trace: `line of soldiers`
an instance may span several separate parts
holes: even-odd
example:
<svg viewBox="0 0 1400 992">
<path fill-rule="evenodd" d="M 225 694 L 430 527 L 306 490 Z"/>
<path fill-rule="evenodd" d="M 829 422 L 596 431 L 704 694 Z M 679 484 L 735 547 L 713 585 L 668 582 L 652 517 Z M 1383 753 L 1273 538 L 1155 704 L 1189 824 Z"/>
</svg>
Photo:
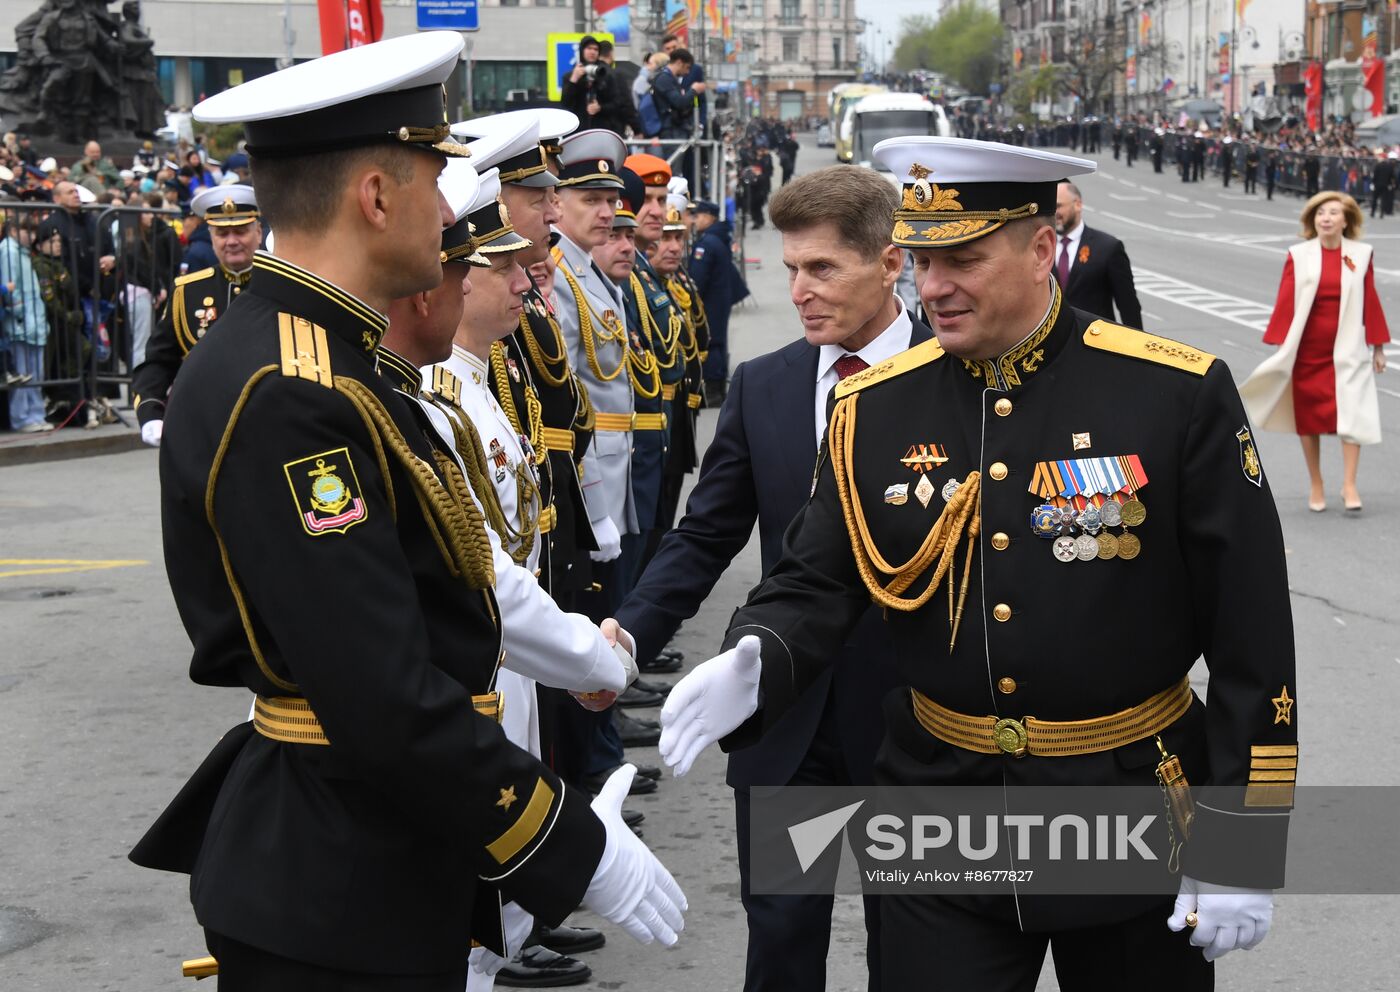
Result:
<svg viewBox="0 0 1400 992">
<path fill-rule="evenodd" d="M 170 585 L 194 647 L 190 677 L 203 684 L 244 686 L 255 694 L 251 721 L 229 731 L 131 855 L 139 865 L 192 873 L 192 899 L 213 959 L 190 964 L 230 989 L 335 988 L 487 988 L 504 967 L 510 984 L 565 984 L 587 979 L 588 967 L 564 955 L 602 945 L 601 933 L 560 925 L 581 904 L 648 942 L 675 943 L 685 896 L 634 831 L 641 817 L 621 808 L 626 795 L 655 790 L 660 770 L 625 765 L 615 699 L 638 689 L 631 637 L 609 618 L 675 519 L 684 476 L 694 469 L 708 327 L 701 295 L 685 269 L 691 224 L 713 224 L 719 208 L 673 191 L 666 161 L 628 151 L 611 131 L 581 131 L 568 111 L 533 109 L 448 125 L 440 87 L 462 50 L 459 36 L 435 31 L 367 46 L 267 76 L 204 101 L 195 116 L 210 123 L 244 123 L 258 188 L 222 187 L 196 208 L 255 245 L 269 224 L 268 249 L 246 259 L 215 246 L 220 265 L 183 278 L 164 311 L 134 392 L 145 439 L 161 448 L 163 523 Z M 660 729 L 635 721 L 630 738 L 654 744 Z M 659 702 L 668 686 L 642 684 L 641 698 Z M 424 225 L 444 230 L 428 245 Z M 656 667 L 679 669 L 675 653 Z"/>
</svg>

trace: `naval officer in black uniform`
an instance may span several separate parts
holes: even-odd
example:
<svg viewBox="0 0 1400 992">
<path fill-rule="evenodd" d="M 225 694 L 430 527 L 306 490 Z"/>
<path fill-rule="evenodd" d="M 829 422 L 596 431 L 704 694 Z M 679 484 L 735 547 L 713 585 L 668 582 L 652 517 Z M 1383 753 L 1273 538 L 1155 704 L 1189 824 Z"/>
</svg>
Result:
<svg viewBox="0 0 1400 992">
<path fill-rule="evenodd" d="M 148 344 L 144 360 L 133 372 L 132 391 L 143 442 L 159 447 L 167 398 L 184 358 L 245 287 L 251 277 L 253 259 L 263 237 L 256 197 L 253 188 L 240 183 L 203 189 L 193 198 L 190 208 L 208 224 L 218 265 L 179 276 Z"/>
<path fill-rule="evenodd" d="M 783 557 L 733 618 L 721 653 L 679 682 L 663 711 L 662 756 L 682 774 L 711 741 L 742 747 L 776 724 L 871 601 L 884 608 L 904 684 L 885 698 L 886 733 L 876 779 L 893 785 L 1155 785 L 1162 749 L 1176 757 L 1197 801 L 1179 883 L 1163 868 L 1160 882 L 1181 894 L 1076 897 L 1021 894 L 886 896 L 882 901 L 884 981 L 890 989 L 922 988 L 934 974 L 951 989 L 1033 990 L 1049 945 L 1062 989 L 1099 990 L 1123 984 L 1174 990 L 1211 988 L 1214 957 L 1261 941 L 1272 917 L 1272 890 L 1283 882 L 1283 852 L 1297 759 L 1294 652 L 1281 528 L 1240 400 L 1225 364 L 1194 348 L 1097 319 L 1065 306 L 1053 270 L 1055 181 L 1093 170 L 1093 163 L 1040 151 L 952 139 L 914 137 L 877 144 L 875 161 L 905 184 L 892 237 L 914 253 L 921 297 L 937 338 L 840 382 L 812 497 L 786 536 Z M 1186 675 L 1200 655 L 1211 668 L 1208 706 L 1192 693 Z"/>
<path fill-rule="evenodd" d="M 194 115 L 210 123 L 244 122 L 265 215 L 278 232 L 278 256 L 258 254 L 249 286 L 185 365 L 161 459 L 163 527 L 172 592 L 194 647 L 190 677 L 202 684 L 244 687 L 257 694 L 254 719 L 229 731 L 131 855 L 139 865 L 191 873 L 191 898 L 226 990 L 358 989 L 461 990 L 473 938 L 500 953 L 503 897 L 555 924 L 582 902 L 646 941 L 675 942 L 684 898 L 667 872 L 626 826 L 504 737 L 494 685 L 501 641 L 490 548 L 479 510 L 444 474 L 409 403 L 375 372 L 389 301 L 436 288 L 442 281 L 440 230 L 454 219 L 435 185 L 446 156 L 466 152 L 448 137 L 442 85 L 458 64 L 463 43 L 455 33 L 429 32 L 350 50 L 253 81 L 201 103 Z"/>
</svg>

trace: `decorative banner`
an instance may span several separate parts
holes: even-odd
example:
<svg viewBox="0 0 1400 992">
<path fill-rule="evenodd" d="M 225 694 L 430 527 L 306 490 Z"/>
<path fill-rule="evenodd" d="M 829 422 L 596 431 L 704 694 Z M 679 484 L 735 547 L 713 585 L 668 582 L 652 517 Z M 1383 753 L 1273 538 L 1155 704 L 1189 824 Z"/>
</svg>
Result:
<svg viewBox="0 0 1400 992">
<path fill-rule="evenodd" d="M 1362 59 L 1374 59 L 1377 54 L 1377 23 L 1375 18 L 1363 15 L 1362 20 Z"/>
<path fill-rule="evenodd" d="M 630 0 L 593 0 L 593 8 L 603 31 L 610 32 L 616 40 L 615 44 L 628 44 L 630 40 Z"/>
<path fill-rule="evenodd" d="M 1127 88 L 1130 91 L 1136 91 L 1136 80 L 1137 72 L 1135 47 L 1128 47 L 1126 50 L 1126 62 L 1124 71 L 1124 75 Z"/>
<path fill-rule="evenodd" d="M 1228 33 L 1224 32 L 1219 32 L 1219 46 L 1218 50 L 1219 56 L 1218 71 L 1221 76 L 1229 76 L 1231 62 L 1230 47 L 1230 37 Z"/>
<path fill-rule="evenodd" d="M 705 0 L 705 11 L 707 20 L 711 28 L 718 30 L 722 25 L 722 20 L 718 5 L 718 0 Z"/>
<path fill-rule="evenodd" d="M 1018 47 L 1013 51 L 1013 62 L 1016 70 L 1020 70 L 1024 57 L 1024 52 L 1022 48 Z"/>
<path fill-rule="evenodd" d="M 330 54 L 349 48 L 358 47 L 378 41 L 383 37 L 384 25 L 380 0 L 318 0 L 318 17 L 320 28 L 322 55 Z"/>
<path fill-rule="evenodd" d="M 1149 11 L 1143 10 L 1140 17 L 1139 38 L 1142 42 L 1146 40 L 1153 23 L 1151 15 Z"/>
<path fill-rule="evenodd" d="M 682 45 L 687 44 L 689 19 L 688 6 L 686 0 L 665 0 L 666 33 L 676 36 Z"/>
<path fill-rule="evenodd" d="M 1368 91 L 1372 99 L 1367 110 L 1367 117 L 1371 118 L 1383 115 L 1385 106 L 1384 95 L 1384 61 L 1377 58 L 1372 57 L 1363 59 L 1361 65 L 1361 72 L 1364 90 Z"/>
<path fill-rule="evenodd" d="M 1315 131 L 1320 130 L 1323 90 L 1323 68 L 1319 62 L 1310 62 L 1304 70 L 1305 96 L 1305 113 L 1309 129 Z"/>
</svg>

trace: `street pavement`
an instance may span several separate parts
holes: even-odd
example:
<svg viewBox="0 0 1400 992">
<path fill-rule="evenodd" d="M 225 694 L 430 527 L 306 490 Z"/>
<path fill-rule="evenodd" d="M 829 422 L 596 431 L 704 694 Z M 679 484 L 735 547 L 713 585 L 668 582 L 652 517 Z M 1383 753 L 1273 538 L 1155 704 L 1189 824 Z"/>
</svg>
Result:
<svg viewBox="0 0 1400 992">
<path fill-rule="evenodd" d="M 192 987 L 179 976 L 179 961 L 205 953 L 188 905 L 187 878 L 136 869 L 125 854 L 223 732 L 247 717 L 247 693 L 195 686 L 187 679 L 188 645 L 165 582 L 159 524 L 156 452 L 145 450 L 0 468 L 0 991 L 151 991 Z M 1302 750 L 1300 784 L 1400 785 L 1390 727 L 1400 688 L 1400 643 L 1395 629 L 1400 471 L 1387 446 L 1367 449 L 1362 460 L 1363 515 L 1343 515 L 1338 497 L 1340 456 L 1335 443 L 1324 446 L 1331 506 L 1320 516 L 1306 511 L 1306 478 L 1296 440 L 1262 434 L 1260 450 L 1284 523 L 1297 636 Z M 1124 238 L 1137 271 L 1148 328 L 1220 355 L 1240 379 L 1267 353 L 1260 339 L 1302 201 L 1280 194 L 1271 204 L 1214 181 L 1184 186 L 1171 171 L 1155 176 L 1146 157 L 1130 169 L 1105 155 L 1101 174 L 1082 180 L 1088 223 Z M 596 974 L 585 990 L 728 990 L 742 987 L 745 932 L 722 755 L 711 751 L 684 780 L 664 779 L 659 793 L 628 802 L 646 813 L 645 837 L 678 878 L 690 900 L 686 931 L 676 949 L 644 948 L 609 926 L 607 948 L 584 956 Z M 1221 989 L 1392 989 L 1398 897 L 1283 895 L 1270 938 L 1254 952 L 1231 954 L 1216 969 Z M 732 328 L 734 362 L 768 351 L 796 337 L 778 236 L 767 227 L 750 232 L 745 251 L 754 298 L 737 311 Z M 757 546 L 751 542 L 677 641 L 691 667 L 715 650 L 730 612 L 759 578 Z M 836 901 L 828 989 L 864 989 L 864 928 L 857 898 L 845 895 Z M 1400 324 L 1400 217 L 1370 225 L 1386 311 Z M 1400 434 L 1400 357 L 1382 381 L 1381 416 L 1388 438 Z M 339 623 L 333 599 L 308 594 L 308 623 Z M 802 171 L 827 165 L 832 154 L 805 141 L 799 162 Z M 658 762 L 654 748 L 628 753 L 645 764 Z M 1275 617 L 1234 617 L 1225 622 L 1275 624 Z M 715 412 L 702 413 L 702 438 L 713 432 Z M 1048 967 L 1039 988 L 1058 988 Z M 930 960 L 930 985 L 936 988 L 937 960 Z"/>
</svg>

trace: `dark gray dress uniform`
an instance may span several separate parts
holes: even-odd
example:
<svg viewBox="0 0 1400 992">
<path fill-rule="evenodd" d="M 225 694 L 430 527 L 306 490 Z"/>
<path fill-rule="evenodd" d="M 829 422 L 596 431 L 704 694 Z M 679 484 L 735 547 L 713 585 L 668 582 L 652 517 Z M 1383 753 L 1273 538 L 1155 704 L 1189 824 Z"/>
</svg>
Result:
<svg viewBox="0 0 1400 992">
<path fill-rule="evenodd" d="M 774 723 L 816 676 L 871 601 L 886 608 L 895 659 L 905 685 L 884 700 L 887 735 L 877 763 L 877 782 L 898 786 L 1157 786 L 1158 743 L 1177 756 L 1198 803 L 1180 871 L 1198 880 L 1257 888 L 1279 888 L 1297 755 L 1294 650 L 1281 529 L 1239 396 L 1225 364 L 1192 347 L 1109 323 L 1066 307 L 1052 279 L 1052 303 L 1042 323 L 1016 347 L 991 362 L 948 357 L 934 340 L 840 382 L 811 500 L 787 533 L 783 557 L 732 619 L 724 648 L 751 634 L 762 640 L 761 709 L 723 743 L 741 748 Z M 882 908 L 885 981 L 893 988 L 916 988 L 934 967 L 952 986 L 1000 975 L 1003 989 L 1033 988 L 1047 940 L 1054 940 L 1057 971 L 1072 987 L 1101 988 L 1116 959 L 1105 947 L 1132 947 L 1137 962 L 1171 988 L 1209 988 L 1212 968 L 1182 934 L 1167 931 L 1170 896 L 1025 896 L 1007 887 L 1005 895 L 886 896 Z M 925 246 L 941 232 L 987 227 L 1016 191 L 994 190 L 980 203 L 972 183 L 942 190 L 925 183 L 896 215 L 895 242 Z M 946 575 L 921 549 L 940 519 L 952 538 Z M 1211 669 L 1209 706 L 1191 693 L 1187 673 L 1202 655 Z M 958 221 L 922 212 L 959 194 L 970 217 Z M 1053 180 L 1027 198 L 1053 209 Z M 1178 888 L 1163 862 L 1161 893 Z M 1089 743 L 1066 748 L 1064 734 Z"/>
<path fill-rule="evenodd" d="M 220 265 L 178 277 L 149 341 L 144 362 L 133 371 L 132 386 L 133 400 L 140 423 L 164 419 L 167 397 L 185 358 L 248 283 L 252 271 L 234 274 Z"/>
</svg>

